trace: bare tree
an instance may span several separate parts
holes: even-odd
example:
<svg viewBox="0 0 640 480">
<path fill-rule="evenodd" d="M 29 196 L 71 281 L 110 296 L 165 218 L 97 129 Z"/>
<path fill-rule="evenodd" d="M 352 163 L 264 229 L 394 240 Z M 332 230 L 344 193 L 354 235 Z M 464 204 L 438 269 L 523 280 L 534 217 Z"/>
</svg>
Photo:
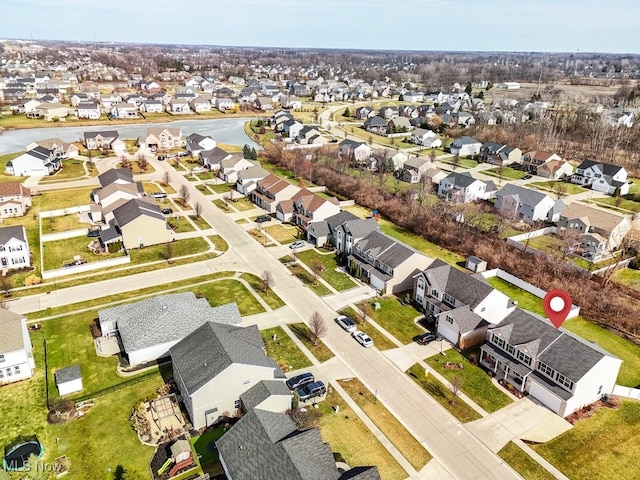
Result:
<svg viewBox="0 0 640 480">
<path fill-rule="evenodd" d="M 120 157 L 121 163 L 121 168 L 129 168 L 130 166 L 130 162 L 127 156 L 123 153 Z"/>
<path fill-rule="evenodd" d="M 319 312 L 315 311 L 311 316 L 309 322 L 309 328 L 313 336 L 313 345 L 317 347 L 319 338 L 325 336 L 327 328 L 325 320 L 322 317 Z"/>
<path fill-rule="evenodd" d="M 369 317 L 370 312 L 371 314 L 371 307 L 369 303 L 368 302 L 364 302 L 359 308 L 360 308 L 360 315 L 359 315 L 357 320 L 358 320 L 360 324 L 362 324 L 366 323 L 366 322 Z"/>
<path fill-rule="evenodd" d="M 183 205 L 187 203 L 189 199 L 190 195 L 189 188 L 188 186 L 183 184 L 179 188 L 178 193 L 178 197 L 181 202 Z"/>
<path fill-rule="evenodd" d="M 458 153 L 454 154 L 452 158 L 451 163 L 453 167 L 453 170 L 454 172 L 459 165 L 460 163 L 460 157 Z"/>
<path fill-rule="evenodd" d="M 139 152 L 137 156 L 138 165 L 139 167 L 142 171 L 146 171 L 148 167 L 148 162 L 146 157 L 143 152 Z"/>
<path fill-rule="evenodd" d="M 263 292 L 267 293 L 266 292 L 273 288 L 274 283 L 274 279 L 272 273 L 268 270 L 264 270 L 261 276 Z"/>
<path fill-rule="evenodd" d="M 313 278 L 313 285 L 317 285 L 319 276 L 324 270 L 324 265 L 319 259 L 315 258 L 310 261 L 309 266 L 312 272 Z"/>
<path fill-rule="evenodd" d="M 460 375 L 456 375 L 450 379 L 450 386 L 452 393 L 452 398 L 449 403 L 452 405 L 456 405 L 456 400 L 459 394 L 464 382 L 464 378 Z"/>
<path fill-rule="evenodd" d="M 555 181 L 552 185 L 552 189 L 556 195 L 557 199 L 561 199 L 565 194 L 566 196 L 567 188 L 567 184 L 563 182 L 559 181 Z"/>
<path fill-rule="evenodd" d="M 168 171 L 165 171 L 162 178 L 161 182 L 163 186 L 167 186 L 170 182 L 170 175 Z"/>
<path fill-rule="evenodd" d="M 199 219 L 201 215 L 203 210 L 203 206 L 198 202 L 197 201 L 193 207 L 193 211 L 196 219 Z"/>
<path fill-rule="evenodd" d="M 173 262 L 174 246 L 172 242 L 167 242 L 165 245 L 165 249 L 163 253 L 163 257 L 166 259 L 169 264 L 172 264 Z"/>
</svg>

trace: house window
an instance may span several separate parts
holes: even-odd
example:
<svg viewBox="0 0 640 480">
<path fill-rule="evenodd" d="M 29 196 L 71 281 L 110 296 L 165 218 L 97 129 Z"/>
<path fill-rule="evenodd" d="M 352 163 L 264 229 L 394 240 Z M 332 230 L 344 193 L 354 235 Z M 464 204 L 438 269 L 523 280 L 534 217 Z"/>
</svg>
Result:
<svg viewBox="0 0 640 480">
<path fill-rule="evenodd" d="M 518 351 L 517 354 L 517 359 L 521 361 L 523 363 L 527 365 L 530 365 L 531 363 L 531 357 L 521 351 Z"/>
<path fill-rule="evenodd" d="M 2 370 L 0 370 L 0 379 L 3 378 L 4 378 L 4 371 Z"/>
<path fill-rule="evenodd" d="M 492 334 L 491 339 L 491 343 L 493 343 L 503 349 L 504 349 L 506 343 L 505 340 L 494 334 Z"/>
<path fill-rule="evenodd" d="M 573 388 L 573 383 L 570 379 L 559 373 L 556 374 L 556 379 L 558 383 L 564 386 L 570 390 Z"/>
<path fill-rule="evenodd" d="M 234 409 L 239 409 L 241 405 L 241 401 L 239 399 L 234 401 Z"/>
<path fill-rule="evenodd" d="M 435 298 L 439 298 L 439 294 L 437 290 L 435 289 L 434 288 L 431 292 L 431 296 Z"/>
<path fill-rule="evenodd" d="M 450 295 L 446 293 L 443 293 L 442 300 L 445 304 L 451 307 L 454 307 L 455 305 L 455 298 Z"/>
<path fill-rule="evenodd" d="M 19 375 L 20 373 L 20 367 L 21 366 L 17 365 L 15 366 L 14 367 L 14 374 Z"/>
<path fill-rule="evenodd" d="M 5 357 L 4 355 L 0 355 L 0 363 L 5 361 Z"/>
<path fill-rule="evenodd" d="M 598 390 L 597 394 L 600 395 L 601 395 L 603 387 L 601 384 L 598 389 Z"/>
<path fill-rule="evenodd" d="M 486 310 L 486 307 L 482 307 L 480 311 L 483 312 L 487 311 Z"/>
<path fill-rule="evenodd" d="M 452 324 L 453 324 L 453 318 L 449 316 L 446 316 L 446 319 L 447 323 Z"/>
<path fill-rule="evenodd" d="M 242 385 L 247 385 L 251 383 L 251 380 L 249 379 L 245 379 L 242 381 Z"/>
<path fill-rule="evenodd" d="M 548 376 L 552 378 L 553 378 L 553 376 L 554 370 L 550 367 L 542 362 L 538 362 L 538 370 Z"/>
<path fill-rule="evenodd" d="M 5 374 L 7 377 L 11 377 L 13 374 L 10 368 L 6 368 L 8 369 L 5 369 Z"/>
<path fill-rule="evenodd" d="M 515 347 L 513 345 L 509 344 L 507 344 L 507 348 L 506 348 L 508 353 L 512 355 L 516 354 L 515 353 Z"/>
</svg>

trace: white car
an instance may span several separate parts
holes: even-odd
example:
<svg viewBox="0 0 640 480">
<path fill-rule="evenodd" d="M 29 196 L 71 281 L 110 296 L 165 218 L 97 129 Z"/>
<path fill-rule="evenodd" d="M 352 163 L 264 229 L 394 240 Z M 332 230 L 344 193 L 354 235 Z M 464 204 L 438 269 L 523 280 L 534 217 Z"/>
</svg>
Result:
<svg viewBox="0 0 640 480">
<path fill-rule="evenodd" d="M 296 249 L 304 247 L 306 244 L 306 242 L 302 241 L 297 241 L 289 245 L 289 248 L 292 249 Z"/>
<path fill-rule="evenodd" d="M 341 328 L 350 333 L 355 332 L 357 328 L 356 323 L 350 318 L 344 315 L 339 315 L 335 320 L 336 322 Z"/>
<path fill-rule="evenodd" d="M 365 333 L 361 331 L 357 330 L 352 333 L 352 335 L 362 346 L 367 347 L 371 347 L 373 346 L 373 342 L 371 338 Z"/>
</svg>

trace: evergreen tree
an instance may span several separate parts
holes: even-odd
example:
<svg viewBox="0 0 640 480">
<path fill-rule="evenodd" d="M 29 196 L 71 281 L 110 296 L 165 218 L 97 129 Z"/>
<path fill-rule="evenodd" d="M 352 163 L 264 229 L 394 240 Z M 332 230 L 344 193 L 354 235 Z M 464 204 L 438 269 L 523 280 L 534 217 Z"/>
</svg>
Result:
<svg viewBox="0 0 640 480">
<path fill-rule="evenodd" d="M 255 148 L 251 148 L 250 152 L 248 153 L 250 154 L 249 159 L 252 160 L 257 160 L 258 157 Z"/>
<path fill-rule="evenodd" d="M 346 117 L 351 117 L 351 113 L 348 107 L 347 107 L 344 112 L 343 116 Z"/>
<path fill-rule="evenodd" d="M 473 89 L 472 88 L 471 82 L 468 82 L 465 88 L 465 92 L 469 95 L 471 95 Z"/>
<path fill-rule="evenodd" d="M 248 144 L 245 144 L 243 147 L 242 151 L 244 159 L 245 158 L 250 159 L 250 148 Z"/>
</svg>

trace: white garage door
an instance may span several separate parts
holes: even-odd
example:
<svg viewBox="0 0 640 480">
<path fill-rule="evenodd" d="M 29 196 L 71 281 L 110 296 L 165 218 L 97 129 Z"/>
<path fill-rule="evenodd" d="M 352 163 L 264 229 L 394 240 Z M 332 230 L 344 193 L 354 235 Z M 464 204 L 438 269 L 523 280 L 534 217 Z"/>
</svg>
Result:
<svg viewBox="0 0 640 480">
<path fill-rule="evenodd" d="M 561 399 L 539 384 L 534 382 L 532 382 L 530 390 L 530 394 L 541 402 L 549 408 L 555 413 L 558 413 L 560 409 L 562 401 Z"/>
</svg>

